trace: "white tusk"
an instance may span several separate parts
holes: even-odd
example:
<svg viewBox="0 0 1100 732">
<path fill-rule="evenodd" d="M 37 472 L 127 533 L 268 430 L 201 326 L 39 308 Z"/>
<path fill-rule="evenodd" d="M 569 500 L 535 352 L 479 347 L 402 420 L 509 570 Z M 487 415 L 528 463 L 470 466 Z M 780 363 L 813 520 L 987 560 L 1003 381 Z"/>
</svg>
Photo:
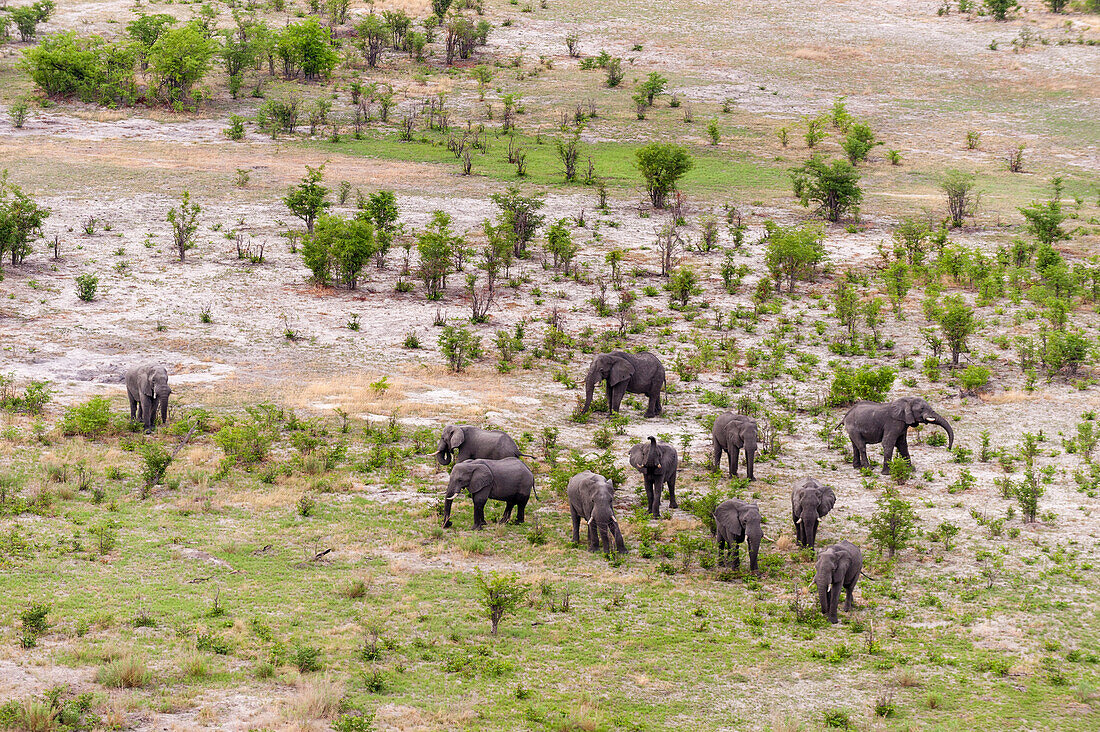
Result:
<svg viewBox="0 0 1100 732">
<path fill-rule="evenodd" d="M 802 523 L 802 519 L 800 518 L 795 521 L 796 525 Z"/>
<path fill-rule="evenodd" d="M 765 534 L 762 534 L 762 538 L 765 540 L 769 542 L 773 542 L 773 540 Z"/>
</svg>

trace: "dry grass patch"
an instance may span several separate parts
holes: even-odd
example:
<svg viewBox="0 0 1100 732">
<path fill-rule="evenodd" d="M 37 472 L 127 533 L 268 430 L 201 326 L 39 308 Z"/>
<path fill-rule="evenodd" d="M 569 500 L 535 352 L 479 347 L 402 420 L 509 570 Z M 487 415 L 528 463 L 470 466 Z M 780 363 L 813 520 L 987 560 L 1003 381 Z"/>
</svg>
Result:
<svg viewBox="0 0 1100 732">
<path fill-rule="evenodd" d="M 335 719 L 338 714 L 345 691 L 344 685 L 328 676 L 317 679 L 299 679 L 296 692 L 286 703 L 286 713 L 288 719 L 304 722 L 320 719 Z"/>
<path fill-rule="evenodd" d="M 133 655 L 127 655 L 108 663 L 98 669 L 96 676 L 96 681 L 104 686 L 112 688 L 142 688 L 150 683 L 152 676 L 143 660 Z"/>
</svg>

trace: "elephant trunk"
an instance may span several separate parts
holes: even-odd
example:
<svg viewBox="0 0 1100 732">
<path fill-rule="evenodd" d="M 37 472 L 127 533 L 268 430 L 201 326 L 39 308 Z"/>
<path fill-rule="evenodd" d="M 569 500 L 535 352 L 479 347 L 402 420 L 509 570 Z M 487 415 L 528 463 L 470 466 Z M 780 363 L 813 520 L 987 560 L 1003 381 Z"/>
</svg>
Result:
<svg viewBox="0 0 1100 732">
<path fill-rule="evenodd" d="M 585 386 L 586 384 L 586 395 L 582 413 L 588 412 L 591 406 L 594 390 L 598 379 L 598 375 L 595 370 L 591 370 L 586 377 Z"/>
<path fill-rule="evenodd" d="M 660 459 L 658 445 L 655 437 L 651 436 L 648 438 L 650 443 L 648 456 L 646 462 L 646 468 L 651 471 L 654 471 L 660 468 Z"/>
<path fill-rule="evenodd" d="M 761 540 L 763 536 L 762 529 L 758 526 L 751 526 L 746 530 L 747 545 L 750 562 L 750 571 L 755 572 L 758 570 L 758 557 Z"/>
<path fill-rule="evenodd" d="M 611 541 L 611 533 L 610 524 L 605 522 L 597 525 L 600 544 L 602 550 L 604 554 L 610 554 L 612 550 Z"/>
<path fill-rule="evenodd" d="M 841 593 L 841 582 L 835 582 L 830 586 L 829 595 L 829 611 L 828 615 L 830 623 L 837 624 L 837 614 L 839 597 Z"/>
<path fill-rule="evenodd" d="M 830 607 L 829 592 L 829 584 L 826 582 L 818 582 L 817 584 L 819 604 L 822 614 L 829 618 Z"/>
<path fill-rule="evenodd" d="M 155 407 L 154 416 L 159 412 L 161 423 L 163 424 L 167 424 L 168 403 L 170 392 L 157 394 Z"/>
<path fill-rule="evenodd" d="M 934 423 L 943 428 L 949 437 L 948 449 L 949 451 L 953 446 L 953 438 L 954 440 L 953 430 L 948 421 L 943 417 L 937 413 L 935 415 Z"/>
<path fill-rule="evenodd" d="M 451 450 L 445 442 L 441 441 L 435 455 L 438 464 L 445 466 L 451 462 L 452 456 Z"/>
<path fill-rule="evenodd" d="M 445 500 L 444 512 L 442 526 L 444 528 L 449 528 L 451 524 L 450 517 L 452 509 L 453 499 L 452 497 L 448 496 Z"/>
</svg>

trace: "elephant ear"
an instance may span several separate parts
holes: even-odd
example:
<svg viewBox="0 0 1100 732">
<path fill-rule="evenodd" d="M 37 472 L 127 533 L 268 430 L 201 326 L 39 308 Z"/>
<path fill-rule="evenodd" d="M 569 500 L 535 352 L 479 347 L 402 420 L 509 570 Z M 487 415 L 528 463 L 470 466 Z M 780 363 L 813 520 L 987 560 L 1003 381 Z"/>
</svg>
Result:
<svg viewBox="0 0 1100 732">
<path fill-rule="evenodd" d="M 448 442 L 449 446 L 452 450 L 457 450 L 463 443 L 465 439 L 464 429 L 457 427 L 453 429 Z"/>
<path fill-rule="evenodd" d="M 634 366 L 624 358 L 621 358 L 616 360 L 610 371 L 609 380 L 612 385 L 617 384 L 629 379 L 632 377 L 635 371 Z"/>
<path fill-rule="evenodd" d="M 638 444 L 631 448 L 628 454 L 629 464 L 636 469 L 641 469 L 645 466 L 646 460 L 645 450 L 649 443 L 641 443 L 643 444 Z"/>
<path fill-rule="evenodd" d="M 908 399 L 903 398 L 895 401 L 890 406 L 889 413 L 893 418 L 903 422 L 909 426 L 918 423 L 913 410 L 912 402 Z"/>
<path fill-rule="evenodd" d="M 490 490 L 493 483 L 493 476 L 489 468 L 484 465 L 479 465 L 472 470 L 468 489 L 471 496 L 486 490 Z"/>
<path fill-rule="evenodd" d="M 830 489 L 826 487 L 822 492 L 820 501 L 818 505 L 818 514 L 819 518 L 823 517 L 835 506 L 835 493 Z"/>
<path fill-rule="evenodd" d="M 728 527 L 731 533 L 736 536 L 740 536 L 744 534 L 744 528 L 741 513 L 736 510 L 728 512 L 729 525 Z"/>
</svg>

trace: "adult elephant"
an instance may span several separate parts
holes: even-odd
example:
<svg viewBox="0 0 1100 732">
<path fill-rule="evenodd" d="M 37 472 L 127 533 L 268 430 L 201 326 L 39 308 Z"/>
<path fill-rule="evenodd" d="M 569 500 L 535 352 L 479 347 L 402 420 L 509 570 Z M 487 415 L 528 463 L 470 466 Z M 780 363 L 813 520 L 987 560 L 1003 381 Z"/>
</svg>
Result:
<svg viewBox="0 0 1100 732">
<path fill-rule="evenodd" d="M 646 442 L 638 443 L 629 450 L 629 464 L 642 473 L 647 499 L 647 509 L 654 518 L 660 518 L 661 496 L 665 485 L 669 486 L 669 509 L 679 508 L 674 493 L 678 466 L 678 454 L 674 447 L 666 443 L 658 443 L 655 437 L 650 436 Z"/>
<path fill-rule="evenodd" d="M 157 363 L 148 363 L 134 366 L 125 372 L 125 381 L 131 414 L 131 421 L 141 422 L 146 432 L 151 432 L 159 413 L 161 422 L 166 424 L 169 397 L 172 391 L 168 383 L 168 374 L 165 365 Z"/>
<path fill-rule="evenodd" d="M 714 470 L 720 470 L 722 453 L 727 452 L 730 478 L 737 474 L 739 451 L 744 450 L 747 480 L 754 480 L 754 464 L 757 447 L 757 422 L 754 418 L 729 412 L 717 416 L 712 429 L 713 444 Z"/>
<path fill-rule="evenodd" d="M 845 612 L 851 612 L 854 588 L 862 570 L 862 554 L 860 549 L 849 541 L 845 540 L 829 547 L 820 553 L 816 561 L 815 582 L 817 587 L 821 612 L 827 617 L 830 623 L 834 624 L 838 622 L 837 614 L 839 597 L 841 588 L 846 590 Z"/>
<path fill-rule="evenodd" d="M 586 377 L 586 397 L 582 412 L 587 412 L 590 408 L 596 383 L 600 381 L 606 381 L 606 393 L 609 412 L 618 412 L 625 392 L 648 395 L 649 401 L 645 416 L 649 418 L 659 415 L 662 410 L 660 394 L 665 385 L 665 369 L 656 356 L 645 351 L 634 354 L 620 351 L 596 355 L 589 368 Z"/>
<path fill-rule="evenodd" d="M 477 427 L 464 425 L 449 425 L 443 429 L 435 455 L 439 465 L 448 465 L 453 460 L 458 463 L 474 459 L 487 459 L 498 460 L 508 458 L 519 458 L 521 454 L 516 444 L 510 436 L 501 431 L 485 430 Z"/>
<path fill-rule="evenodd" d="M 831 488 L 812 478 L 806 478 L 792 488 L 792 511 L 796 532 L 796 539 L 801 546 L 813 548 L 815 544 L 819 520 L 829 513 L 835 504 L 835 494 Z"/>
<path fill-rule="evenodd" d="M 614 551 L 623 552 L 626 548 L 615 516 L 612 503 L 615 489 L 612 481 L 591 471 L 584 471 L 570 478 L 567 488 L 567 496 L 569 500 L 573 534 L 573 542 L 579 544 L 580 538 L 579 532 L 580 522 L 583 517 L 587 524 L 587 542 L 589 551 L 595 552 L 602 544 L 603 552 L 610 554 L 612 550 L 611 539 L 615 540 Z"/>
<path fill-rule="evenodd" d="M 725 563 L 728 555 L 732 554 L 732 567 L 737 570 L 740 565 L 740 544 L 747 541 L 747 548 L 750 564 L 750 571 L 754 572 L 758 571 L 758 555 L 761 540 L 763 536 L 761 516 L 757 505 L 736 499 L 729 499 L 718 505 L 714 511 L 715 531 L 718 544 L 720 561 Z"/>
<path fill-rule="evenodd" d="M 953 446 L 953 431 L 948 421 L 934 410 L 924 399 L 917 397 L 903 397 L 888 403 L 860 401 L 848 410 L 842 421 L 852 444 L 854 468 L 871 467 L 866 448 L 868 444 L 882 443 L 884 452 L 882 474 L 889 474 L 889 465 L 895 448 L 906 461 L 910 460 L 907 439 L 907 428 L 923 424 L 937 424 L 945 430 L 948 436 L 948 450 Z"/>
<path fill-rule="evenodd" d="M 454 498 L 464 490 L 468 492 L 474 504 L 474 529 L 479 530 L 486 524 L 484 513 L 485 504 L 491 499 L 505 502 L 507 508 L 499 523 L 505 523 L 510 519 L 513 507 L 517 508 L 516 523 L 523 523 L 525 507 L 534 489 L 534 477 L 531 471 L 520 459 L 512 457 L 498 460 L 480 459 L 467 460 L 457 464 L 452 468 L 445 500 L 445 509 L 443 519 L 443 528 L 449 528 L 451 524 L 450 516 Z"/>
</svg>

